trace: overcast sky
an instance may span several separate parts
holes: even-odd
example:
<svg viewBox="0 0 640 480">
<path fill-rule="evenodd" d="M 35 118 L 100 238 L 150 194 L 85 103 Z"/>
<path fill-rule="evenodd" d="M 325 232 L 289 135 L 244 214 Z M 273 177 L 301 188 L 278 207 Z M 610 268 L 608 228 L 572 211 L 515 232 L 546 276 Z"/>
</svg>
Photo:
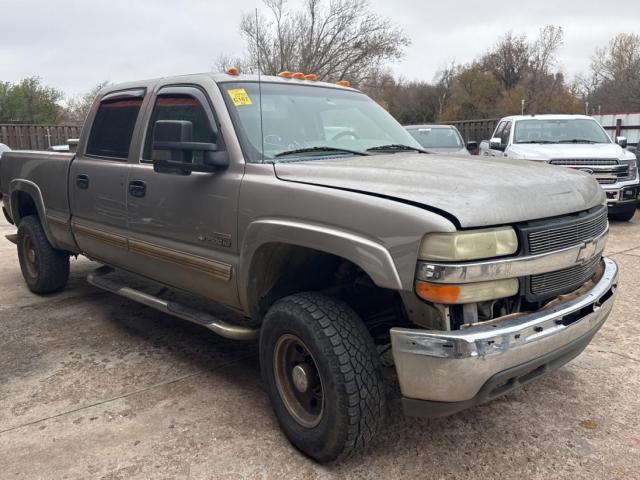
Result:
<svg viewBox="0 0 640 480">
<path fill-rule="evenodd" d="M 238 25 L 242 12 L 253 12 L 255 7 L 264 8 L 259 0 L 0 0 L 0 81 L 16 81 L 27 76 L 40 75 L 45 83 L 63 90 L 68 95 L 81 94 L 103 80 L 116 82 L 168 75 L 211 70 L 220 54 L 241 55 L 244 45 L 238 33 Z M 495 2 L 473 2 L 469 0 L 371 0 L 372 10 L 388 17 L 404 30 L 412 42 L 403 60 L 392 65 L 393 71 L 407 79 L 431 80 L 438 70 L 453 60 L 464 64 L 486 51 L 508 30 L 534 38 L 541 27 L 548 24 L 561 25 L 565 32 L 565 41 L 560 53 L 560 67 L 570 77 L 587 69 L 593 51 L 619 32 L 638 32 L 640 28 L 640 10 L 637 0 L 606 2 L 599 0 L 550 0 Z M 292 6 L 300 5 L 303 0 L 288 0 Z"/>
</svg>

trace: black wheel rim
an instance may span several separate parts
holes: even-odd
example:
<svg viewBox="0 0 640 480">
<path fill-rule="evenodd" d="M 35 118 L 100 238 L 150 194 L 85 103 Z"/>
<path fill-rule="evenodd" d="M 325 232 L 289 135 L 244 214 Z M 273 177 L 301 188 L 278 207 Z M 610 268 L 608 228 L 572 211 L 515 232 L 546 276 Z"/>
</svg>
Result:
<svg viewBox="0 0 640 480">
<path fill-rule="evenodd" d="M 30 235 L 26 234 L 23 241 L 23 254 L 25 266 L 28 275 L 32 278 L 37 278 L 38 274 L 38 263 L 37 253 L 34 244 Z"/>
<path fill-rule="evenodd" d="M 291 334 L 287 334 L 280 337 L 275 345 L 273 359 L 276 384 L 278 391 L 286 409 L 293 418 L 303 427 L 312 428 L 320 424 L 324 411 L 324 394 L 321 378 L 315 361 L 306 345 L 297 337 Z"/>
</svg>

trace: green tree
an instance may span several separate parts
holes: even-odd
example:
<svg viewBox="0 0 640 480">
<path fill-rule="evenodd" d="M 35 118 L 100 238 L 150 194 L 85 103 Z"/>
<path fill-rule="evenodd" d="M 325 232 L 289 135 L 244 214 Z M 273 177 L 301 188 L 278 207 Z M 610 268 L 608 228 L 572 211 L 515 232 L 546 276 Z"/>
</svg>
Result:
<svg viewBox="0 0 640 480">
<path fill-rule="evenodd" d="M 0 123 L 36 124 L 41 123 L 55 123 L 58 119 L 62 109 L 58 103 L 64 95 L 59 90 L 43 85 L 40 77 L 28 77 L 17 83 L 4 82 L 0 83 Z"/>
</svg>

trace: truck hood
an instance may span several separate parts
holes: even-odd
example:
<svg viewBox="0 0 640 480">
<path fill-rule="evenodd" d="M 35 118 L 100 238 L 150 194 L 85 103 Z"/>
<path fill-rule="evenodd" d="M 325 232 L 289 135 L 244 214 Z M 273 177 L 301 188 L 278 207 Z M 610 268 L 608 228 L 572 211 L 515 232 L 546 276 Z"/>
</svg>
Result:
<svg viewBox="0 0 640 480">
<path fill-rule="evenodd" d="M 624 151 L 618 144 L 513 144 L 509 149 L 509 154 L 513 157 L 530 160 L 548 161 L 552 159 L 623 159 Z"/>
<path fill-rule="evenodd" d="M 278 163 L 274 165 L 277 177 L 283 180 L 360 192 L 401 200 L 444 212 L 456 218 L 462 228 L 506 224 L 555 216 L 587 209 L 605 202 L 604 192 L 591 176 L 575 170 L 516 160 L 469 157 L 397 153 L 389 155 L 379 155 Z"/>
</svg>

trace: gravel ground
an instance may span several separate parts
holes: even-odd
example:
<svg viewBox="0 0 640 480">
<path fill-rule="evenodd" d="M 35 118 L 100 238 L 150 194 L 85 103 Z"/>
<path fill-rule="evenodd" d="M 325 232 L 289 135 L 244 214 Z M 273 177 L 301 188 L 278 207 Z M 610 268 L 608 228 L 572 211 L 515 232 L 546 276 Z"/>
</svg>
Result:
<svg viewBox="0 0 640 480">
<path fill-rule="evenodd" d="M 292 448 L 280 431 L 261 385 L 255 344 L 233 343 L 203 329 L 93 288 L 83 278 L 95 266 L 85 259 L 73 261 L 69 287 L 62 293 L 41 297 L 28 293 L 21 276 L 14 246 L 2 238 L 15 230 L 9 224 L 0 224 L 0 315 L 3 331 L 0 341 L 0 479 L 75 479 L 220 478 L 224 479 L 337 478 L 507 478 L 548 479 L 640 478 L 640 305 L 638 297 L 640 277 L 640 213 L 631 224 L 612 224 L 608 252 L 621 266 L 619 297 L 611 317 L 584 353 L 566 367 L 499 400 L 441 420 L 417 420 L 401 416 L 398 401 L 392 406 L 397 415 L 389 420 L 386 430 L 365 454 L 331 466 L 318 466 Z"/>
</svg>

